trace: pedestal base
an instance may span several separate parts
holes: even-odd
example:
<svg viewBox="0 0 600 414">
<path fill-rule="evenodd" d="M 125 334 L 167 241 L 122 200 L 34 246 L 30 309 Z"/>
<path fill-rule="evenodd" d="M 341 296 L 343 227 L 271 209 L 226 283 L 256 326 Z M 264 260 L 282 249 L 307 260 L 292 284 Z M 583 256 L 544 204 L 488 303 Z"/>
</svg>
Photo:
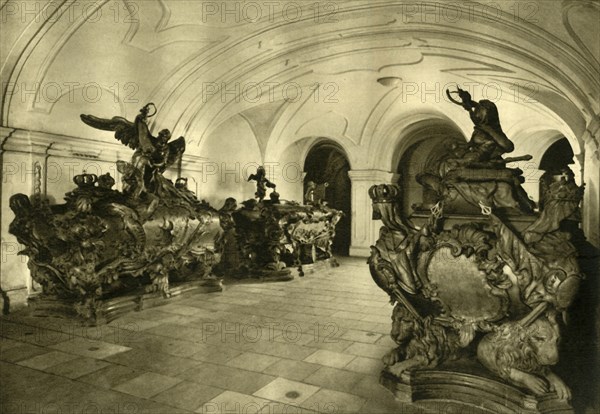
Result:
<svg viewBox="0 0 600 414">
<path fill-rule="evenodd" d="M 82 305 L 76 302 L 45 295 L 41 295 L 29 298 L 28 305 L 32 316 L 71 318 L 80 318 L 84 324 L 91 326 L 106 324 L 128 313 L 167 304 L 171 301 L 198 293 L 209 293 L 223 290 L 221 279 L 206 279 L 197 281 L 174 284 L 170 286 L 170 297 L 166 298 L 159 292 L 147 293 L 137 290 L 121 296 L 97 300 L 93 305 Z M 86 318 L 76 310 L 85 306 L 90 313 Z"/>
<path fill-rule="evenodd" d="M 226 278 L 226 284 L 231 283 L 239 284 L 248 283 L 275 282 L 286 281 L 290 281 L 294 279 L 294 276 L 291 268 L 284 268 L 279 270 L 261 269 L 249 269 L 241 268 L 239 269 L 229 269 L 221 271 L 220 275 Z"/>
<path fill-rule="evenodd" d="M 435 412 L 449 412 L 450 407 L 455 408 L 452 412 L 459 412 L 473 414 L 574 414 L 573 409 L 567 401 L 559 400 L 553 392 L 540 396 L 533 396 L 515 387 L 484 375 L 470 374 L 447 368 L 417 370 L 405 373 L 399 378 L 385 370 L 381 372 L 380 383 L 390 390 L 397 398 L 405 402 L 414 402 Z"/>
</svg>

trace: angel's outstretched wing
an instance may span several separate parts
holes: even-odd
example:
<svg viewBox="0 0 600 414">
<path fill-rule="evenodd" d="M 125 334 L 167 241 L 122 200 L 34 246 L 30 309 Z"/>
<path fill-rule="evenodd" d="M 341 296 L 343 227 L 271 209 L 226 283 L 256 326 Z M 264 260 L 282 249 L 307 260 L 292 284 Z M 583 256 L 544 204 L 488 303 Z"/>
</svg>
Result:
<svg viewBox="0 0 600 414">
<path fill-rule="evenodd" d="M 248 177 L 248 181 L 254 180 L 258 181 L 259 177 L 257 175 L 253 174 L 252 174 Z"/>
<path fill-rule="evenodd" d="M 171 165 L 177 161 L 185 151 L 185 141 L 184 137 L 180 137 L 173 141 L 168 144 L 169 149 L 165 165 L 165 169 Z"/>
<path fill-rule="evenodd" d="M 115 132 L 115 138 L 119 140 L 119 141 L 133 149 L 137 149 L 139 146 L 138 132 L 135 124 L 122 117 L 116 116 L 110 119 L 99 118 L 92 115 L 87 115 L 83 114 L 79 116 L 83 122 L 92 127 L 98 129 Z"/>
</svg>

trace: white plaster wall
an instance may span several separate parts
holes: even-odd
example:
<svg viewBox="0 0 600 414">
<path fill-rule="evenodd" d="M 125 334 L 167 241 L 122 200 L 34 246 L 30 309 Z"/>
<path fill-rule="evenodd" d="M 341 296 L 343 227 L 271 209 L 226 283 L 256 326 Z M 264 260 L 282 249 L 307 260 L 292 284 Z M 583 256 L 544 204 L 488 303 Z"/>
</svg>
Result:
<svg viewBox="0 0 600 414">
<path fill-rule="evenodd" d="M 245 120 L 239 115 L 221 125 L 208 137 L 202 142 L 198 144 L 198 153 L 204 158 L 200 166 L 194 166 L 200 173 L 198 177 L 198 196 L 208 201 L 218 209 L 222 206 L 226 198 L 233 197 L 239 202 L 254 197 L 255 187 L 254 182 L 247 182 L 248 176 L 256 172 L 256 167 L 262 164 L 262 158 L 253 131 Z"/>
</svg>

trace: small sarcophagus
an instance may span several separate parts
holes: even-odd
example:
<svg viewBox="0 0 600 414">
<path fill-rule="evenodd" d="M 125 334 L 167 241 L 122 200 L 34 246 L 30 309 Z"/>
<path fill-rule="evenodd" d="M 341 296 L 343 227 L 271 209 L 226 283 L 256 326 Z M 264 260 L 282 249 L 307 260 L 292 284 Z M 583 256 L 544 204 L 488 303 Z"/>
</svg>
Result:
<svg viewBox="0 0 600 414">
<path fill-rule="evenodd" d="M 80 174 L 73 179 L 77 187 L 65 196 L 66 204 L 52 205 L 39 194 L 30 198 L 23 194 L 13 195 L 9 203 L 16 217 L 8 229 L 26 248 L 20 253 L 27 255 L 32 278 L 43 287 L 40 296 L 29 299 L 37 314 L 53 313 L 79 315 L 91 324 L 107 322 L 126 312 L 161 302 L 158 298 L 166 298 L 189 291 L 204 292 L 222 290 L 221 280 L 211 275 L 211 269 L 218 260 L 213 241 L 220 230 L 216 211 L 206 204 L 197 200 L 187 188 L 185 179 L 178 179 L 176 184 L 162 176 L 162 171 L 169 163 L 153 164 L 148 160 L 160 161 L 157 154 L 149 153 L 149 147 L 142 153 L 136 153 L 131 163 L 119 161 L 117 166 L 123 177 L 123 191 L 113 190 L 115 180 L 109 175 Z M 151 146 L 155 144 L 146 127 L 147 105 L 136 119 L 136 124 L 124 124 L 130 131 L 125 134 L 130 139 L 140 139 L 138 135 L 145 134 L 146 145 Z M 176 156 L 167 150 L 165 157 Z M 180 145 L 176 150 L 180 154 L 184 151 Z M 139 162 L 143 156 L 148 162 Z"/>
<path fill-rule="evenodd" d="M 219 273 L 233 275 L 237 277 L 256 277 L 268 280 L 289 280 L 293 278 L 289 267 L 297 267 L 301 276 L 320 262 L 332 266 L 337 266 L 331 247 L 335 233 L 335 227 L 341 216 L 341 212 L 323 205 L 300 205 L 295 202 L 278 201 L 277 197 L 275 203 L 271 200 L 263 201 L 247 200 L 242 208 L 236 209 L 235 200 L 229 199 L 221 210 L 221 225 L 224 231 L 221 237 L 220 250 L 224 259 L 219 267 Z"/>
</svg>

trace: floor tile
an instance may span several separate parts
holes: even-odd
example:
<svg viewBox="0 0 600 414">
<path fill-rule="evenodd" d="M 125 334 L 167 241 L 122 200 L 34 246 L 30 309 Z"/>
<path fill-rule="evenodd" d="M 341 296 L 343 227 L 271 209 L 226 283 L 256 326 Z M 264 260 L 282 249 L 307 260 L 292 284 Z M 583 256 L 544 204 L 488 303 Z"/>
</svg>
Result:
<svg viewBox="0 0 600 414">
<path fill-rule="evenodd" d="M 39 346 L 33 345 L 27 343 L 17 342 L 20 345 L 8 348 L 0 353 L 0 360 L 8 362 L 15 362 L 27 359 L 37 355 L 40 355 L 48 352 L 48 349 Z"/>
<path fill-rule="evenodd" d="M 23 366 L 29 367 L 34 369 L 43 370 L 48 368 L 71 360 L 78 357 L 74 355 L 56 351 L 52 351 L 41 355 L 35 356 L 31 358 L 20 361 L 16 364 Z"/>
<path fill-rule="evenodd" d="M 375 379 L 371 376 L 364 376 L 363 379 L 354 384 L 351 390 L 352 394 L 362 397 L 368 400 L 378 400 L 384 402 L 387 400 L 392 401 L 398 401 L 392 393 L 385 387 L 379 383 L 379 376 Z"/>
<path fill-rule="evenodd" d="M 367 400 L 361 411 L 365 413 L 377 413 L 381 414 L 404 413 L 433 414 L 438 414 L 439 410 L 433 411 L 427 410 L 421 406 L 417 407 L 412 406 L 408 403 L 399 401 L 388 389 L 371 381 L 364 381 L 359 383 L 355 392 L 358 395 L 367 399 Z M 462 411 L 447 411 L 459 413 Z"/>
<path fill-rule="evenodd" d="M 281 359 L 281 360 L 270 366 L 263 371 L 263 373 L 290 379 L 292 380 L 301 381 L 316 371 L 321 367 L 320 365 L 308 363 L 303 361 L 299 361 L 286 359 Z"/>
<path fill-rule="evenodd" d="M 193 360 L 209 362 L 219 364 L 224 364 L 234 358 L 242 354 L 244 351 L 227 347 L 219 347 L 211 345 L 207 345 L 201 344 L 204 348 L 190 357 Z"/>
<path fill-rule="evenodd" d="M 46 372 L 65 377 L 73 379 L 95 372 L 110 365 L 108 362 L 96 359 L 80 357 L 45 369 Z"/>
<path fill-rule="evenodd" d="M 261 372 L 270 366 L 282 359 L 275 357 L 267 355 L 253 353 L 251 352 L 246 352 L 232 359 L 226 363 L 226 365 L 243 369 L 248 369 L 246 370 Z"/>
<path fill-rule="evenodd" d="M 110 364 L 110 365 L 97 371 L 78 378 L 79 381 L 91 384 L 103 388 L 112 388 L 120 384 L 139 376 L 144 371 L 121 365 Z"/>
<path fill-rule="evenodd" d="M 392 348 L 396 348 L 398 346 L 390 336 L 389 334 L 388 334 L 379 339 L 376 343 L 376 345 L 386 347 L 391 350 Z M 391 329 L 391 323 L 390 325 L 390 331 Z"/>
<path fill-rule="evenodd" d="M 260 341 L 255 344 L 248 345 L 245 349 L 255 352 L 274 356 L 282 358 L 291 359 L 302 360 L 314 353 L 315 349 L 291 343 L 271 342 Z"/>
<path fill-rule="evenodd" d="M 126 331 L 128 334 L 131 332 L 135 333 L 143 331 L 157 326 L 163 323 L 159 320 L 149 320 L 137 318 L 135 313 L 129 318 L 123 318 L 117 319 L 113 321 L 109 324 L 107 326 L 113 327 L 118 330 Z"/>
<path fill-rule="evenodd" d="M 364 316 L 361 320 L 364 321 L 378 323 L 386 323 L 390 322 L 391 324 L 391 310 L 388 316 L 387 311 L 386 309 L 386 313 L 385 315 L 377 314 L 368 314 Z"/>
<path fill-rule="evenodd" d="M 344 350 L 344 353 L 360 356 L 378 359 L 382 358 L 386 354 L 392 349 L 384 346 L 374 344 L 358 343 L 354 343 Z"/>
<path fill-rule="evenodd" d="M 24 343 L 20 341 L 0 336 L 0 353 L 12 348 L 14 348 L 23 345 Z M 2 329 L 1 326 L 0 329 Z"/>
<path fill-rule="evenodd" d="M 182 410 L 152 401 L 110 390 L 99 389 L 89 384 L 54 375 L 17 365 L 0 363 L 0 387 L 3 397 L 8 394 L 9 398 L 2 400 L 2 410 L 8 414 L 31 413 L 115 413 L 173 414 L 182 413 Z"/>
<path fill-rule="evenodd" d="M 270 401 L 255 396 L 232 391 L 225 391 L 202 406 L 195 411 L 197 413 L 207 414 L 244 413 L 252 414 L 253 413 L 257 413 L 270 404 Z"/>
<path fill-rule="evenodd" d="M 305 362 L 308 362 L 336 368 L 342 368 L 355 358 L 355 356 L 326 350 L 318 350 L 304 359 Z"/>
<path fill-rule="evenodd" d="M 365 374 L 328 367 L 321 367 L 318 371 L 305 378 L 303 382 L 330 389 L 351 393 L 353 393 L 355 388 L 366 376 Z"/>
<path fill-rule="evenodd" d="M 276 378 L 274 376 L 253 372 L 232 367 L 207 363 L 205 363 L 194 369 L 187 371 L 177 376 L 186 380 L 216 387 L 230 390 L 245 394 L 252 394 Z"/>
<path fill-rule="evenodd" d="M 135 378 L 114 387 L 114 390 L 143 398 L 149 398 L 172 387 L 182 381 L 181 379 L 148 372 L 149 373 L 144 373 Z"/>
<path fill-rule="evenodd" d="M 100 359 L 103 359 L 130 350 L 131 348 L 106 342 L 90 340 L 83 338 L 74 338 L 71 340 L 65 341 L 51 346 L 51 348 L 64 352 L 70 353 L 85 357 Z"/>
<path fill-rule="evenodd" d="M 358 356 L 352 361 L 344 367 L 345 370 L 349 370 L 370 375 L 379 375 L 383 367 L 383 363 L 380 359 L 376 359 L 363 357 Z"/>
<path fill-rule="evenodd" d="M 130 344 L 132 348 L 142 349 L 149 352 L 164 353 L 170 355 L 182 357 L 188 357 L 204 349 L 203 345 L 195 342 L 185 341 L 173 338 L 149 334 L 140 334 L 143 335 L 141 339 Z"/>
<path fill-rule="evenodd" d="M 46 326 L 39 324 L 30 325 L 31 321 L 29 317 L 28 319 L 22 322 L 18 320 L 8 320 L 4 319 L 0 320 L 0 336 L 7 338 L 40 346 L 46 346 L 54 344 L 58 342 L 62 342 L 70 337 L 69 330 L 71 323 L 67 321 L 65 322 L 59 322 L 53 321 Z"/>
<path fill-rule="evenodd" d="M 199 315 L 203 313 L 201 309 L 194 307 L 182 305 L 169 304 L 160 308 L 162 312 L 170 313 L 179 315 L 190 316 Z"/>
<path fill-rule="evenodd" d="M 305 384 L 298 382 L 282 378 L 278 378 L 253 394 L 253 395 L 267 399 L 288 404 L 300 404 L 306 400 L 320 389 L 319 387 Z"/>
<path fill-rule="evenodd" d="M 348 340 L 340 339 L 333 339 L 331 340 L 325 340 L 317 342 L 310 342 L 306 344 L 307 347 L 326 350 L 336 352 L 342 352 L 346 350 L 350 346 L 354 343 Z"/>
<path fill-rule="evenodd" d="M 302 407 L 319 412 L 352 413 L 360 413 L 362 408 L 365 403 L 365 399 L 357 396 L 342 392 L 325 389 L 322 389 L 301 404 Z"/>
<path fill-rule="evenodd" d="M 307 409 L 300 406 L 296 404 L 292 403 L 271 402 L 263 408 L 259 413 L 262 414 L 316 414 L 335 413 L 332 411 L 324 411 L 320 412 Z"/>
<path fill-rule="evenodd" d="M 208 332 L 203 331 L 202 326 L 198 327 L 167 323 L 164 323 L 160 325 L 146 330 L 144 332 L 160 336 L 179 339 L 187 341 L 205 343 L 208 336 Z"/>
<path fill-rule="evenodd" d="M 192 411 L 197 409 L 210 400 L 223 392 L 225 390 L 214 387 L 186 381 L 184 381 L 152 397 L 153 400 L 169 405 Z"/>
<path fill-rule="evenodd" d="M 345 319 L 356 320 L 360 320 L 364 317 L 364 313 L 345 311 L 338 311 L 331 315 L 332 317 L 336 317 Z"/>
<path fill-rule="evenodd" d="M 382 335 L 374 332 L 366 331 L 353 330 L 349 330 L 340 336 L 344 339 L 356 342 L 369 343 L 374 343 L 382 337 Z"/>
<path fill-rule="evenodd" d="M 343 260 L 342 267 L 285 283 L 262 283 L 228 284 L 225 293 L 192 296 L 163 306 L 131 313 L 104 326 L 84 327 L 67 320 L 14 315 L 0 319 L 0 338 L 0 356 L 2 371 L 2 392 L 25 402 L 32 401 L 40 404 L 96 401 L 103 412 L 116 412 L 115 408 L 134 407 L 137 413 L 171 414 L 181 412 L 224 412 L 274 414 L 303 414 L 356 412 L 373 413 L 412 412 L 413 407 L 398 402 L 389 391 L 378 383 L 382 356 L 395 346 L 389 336 L 392 308 L 386 295 L 373 283 L 364 260 Z M 66 361 L 45 356 L 48 352 L 68 354 Z M 32 369 L 15 362 L 37 366 Z"/>
<path fill-rule="evenodd" d="M 133 317 L 145 320 L 158 321 L 164 320 L 164 319 L 172 317 L 173 315 L 172 313 L 162 312 L 161 309 L 163 307 L 153 307 L 155 308 L 144 309 L 140 311 L 130 313 Z"/>
<path fill-rule="evenodd" d="M 173 376 L 194 368 L 202 364 L 200 361 L 195 361 L 188 359 L 165 354 L 134 349 L 105 358 L 107 361 L 118 364 L 123 365 L 142 370 L 150 371 L 165 375 L 169 375 Z"/>
</svg>

